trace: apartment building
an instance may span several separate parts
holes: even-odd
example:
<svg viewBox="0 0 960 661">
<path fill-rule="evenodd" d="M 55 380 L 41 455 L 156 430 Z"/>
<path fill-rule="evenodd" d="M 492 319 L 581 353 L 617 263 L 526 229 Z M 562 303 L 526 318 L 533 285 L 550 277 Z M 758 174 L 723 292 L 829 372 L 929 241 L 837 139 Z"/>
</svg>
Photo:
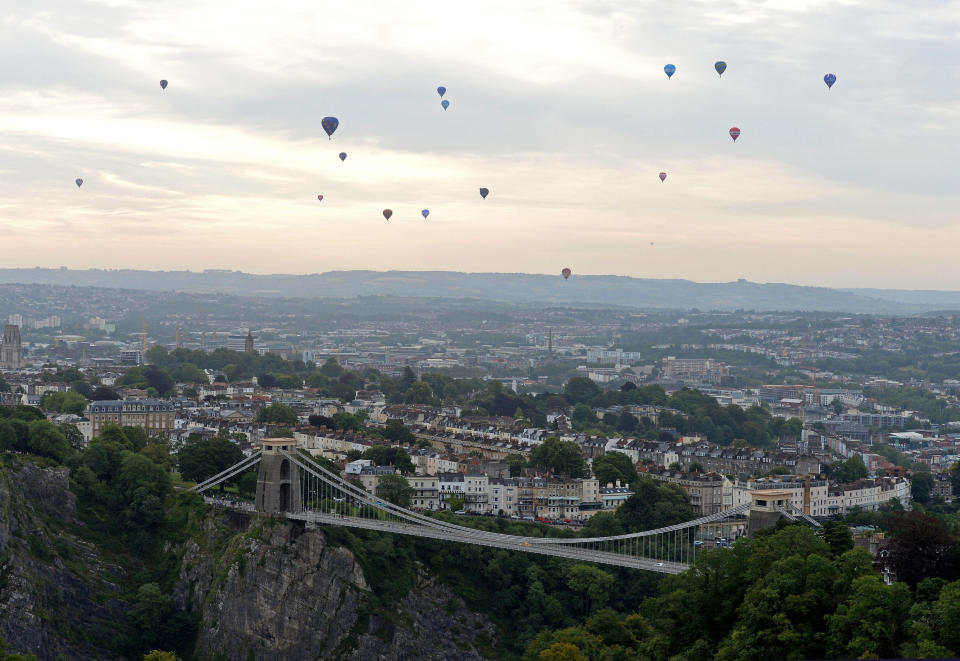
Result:
<svg viewBox="0 0 960 661">
<path fill-rule="evenodd" d="M 98 437 L 104 425 L 112 423 L 122 426 L 134 426 L 143 428 L 148 436 L 164 435 L 174 428 L 175 408 L 173 402 L 157 399 L 143 399 L 139 400 L 111 400 L 90 402 L 87 407 L 86 416 L 91 421 L 91 432 L 93 437 Z"/>
</svg>

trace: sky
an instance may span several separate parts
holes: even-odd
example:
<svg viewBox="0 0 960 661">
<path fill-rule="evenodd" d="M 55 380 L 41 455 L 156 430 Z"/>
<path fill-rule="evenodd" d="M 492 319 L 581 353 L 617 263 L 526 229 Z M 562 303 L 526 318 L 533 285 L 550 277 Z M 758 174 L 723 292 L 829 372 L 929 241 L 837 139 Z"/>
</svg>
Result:
<svg viewBox="0 0 960 661">
<path fill-rule="evenodd" d="M 7 267 L 139 268 L 164 270 L 226 268 L 258 273 L 311 273 L 344 269 L 445 270 L 601 274 L 710 281 L 748 280 L 829 286 L 960 289 L 960 186 L 956 181 L 960 124 L 960 2 L 793 0 L 664 3 L 630 0 L 305 2 L 301 0 L 35 0 L 0 3 L 0 262 Z M 321 129 L 322 116 L 341 120 L 331 141 Z M 446 85 L 450 108 L 442 110 L 436 86 Z M 729 64 L 722 78 L 713 69 L 717 59 Z M 831 90 L 822 81 L 828 71 L 838 76 Z M 736 143 L 727 134 L 733 125 L 743 130 Z M 669 80 L 662 70 L 667 62 L 678 68 Z"/>
</svg>

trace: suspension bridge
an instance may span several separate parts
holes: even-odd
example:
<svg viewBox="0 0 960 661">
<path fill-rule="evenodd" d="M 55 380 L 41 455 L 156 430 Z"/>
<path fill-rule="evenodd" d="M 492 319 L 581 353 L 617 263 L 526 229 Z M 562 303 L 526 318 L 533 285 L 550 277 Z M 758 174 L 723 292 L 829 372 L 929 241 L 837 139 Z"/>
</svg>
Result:
<svg viewBox="0 0 960 661">
<path fill-rule="evenodd" d="M 258 465 L 257 493 L 254 504 L 216 501 L 238 509 L 282 516 L 309 525 L 344 526 L 551 556 L 670 574 L 679 573 L 689 568 L 703 547 L 699 538 L 701 529 L 722 530 L 725 524 L 734 524 L 742 530 L 747 527 L 748 516 L 796 519 L 803 518 L 813 525 L 820 525 L 791 505 L 788 492 L 777 492 L 775 497 L 741 505 L 719 513 L 674 525 L 640 532 L 603 537 L 549 537 L 512 535 L 459 525 L 395 505 L 319 465 L 306 453 L 298 450 L 293 439 L 265 439 L 262 450 L 192 488 L 200 494 Z"/>
</svg>

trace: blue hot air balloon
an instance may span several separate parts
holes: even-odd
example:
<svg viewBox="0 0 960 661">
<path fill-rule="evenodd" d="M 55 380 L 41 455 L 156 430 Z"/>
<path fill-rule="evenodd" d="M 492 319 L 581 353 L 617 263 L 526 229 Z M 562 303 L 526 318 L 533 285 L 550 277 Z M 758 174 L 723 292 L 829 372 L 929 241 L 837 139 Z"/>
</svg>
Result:
<svg viewBox="0 0 960 661">
<path fill-rule="evenodd" d="M 335 117 L 324 117 L 321 123 L 324 130 L 327 134 L 328 138 L 332 139 L 333 134 L 339 126 L 339 120 Z"/>
<path fill-rule="evenodd" d="M 449 107 L 450 103 L 450 101 L 445 99 L 443 100 L 442 100 L 441 104 L 444 110 L 445 110 Z"/>
<path fill-rule="evenodd" d="M 83 183 L 83 179 L 81 178 L 77 178 L 75 181 L 76 184 L 78 188 L 82 186 Z"/>
<path fill-rule="evenodd" d="M 485 187 L 480 187 L 479 190 L 480 194 L 483 199 L 485 199 L 489 193 L 489 189 Z"/>
<path fill-rule="evenodd" d="M 168 84 L 168 81 L 164 79 L 160 81 L 160 84 L 161 88 L 165 90 Z"/>
<path fill-rule="evenodd" d="M 829 90 L 832 86 L 836 81 L 836 77 L 833 73 L 829 73 L 824 76 L 824 81 L 828 87 Z"/>
<path fill-rule="evenodd" d="M 674 74 L 676 70 L 676 66 L 672 64 L 668 64 L 664 66 L 664 71 L 668 77 L 669 79 Z"/>
<path fill-rule="evenodd" d="M 446 92 L 446 88 L 444 86 L 440 86 L 437 88 L 437 92 L 441 98 L 443 97 Z"/>
<path fill-rule="evenodd" d="M 715 64 L 715 69 L 717 72 L 721 77 L 727 67 L 726 62 L 722 61 L 717 61 Z"/>
<path fill-rule="evenodd" d="M 347 156 L 347 153 L 345 152 L 340 152 L 339 157 L 342 162 L 346 160 Z"/>
<path fill-rule="evenodd" d="M 421 212 L 424 219 L 426 219 L 430 213 L 428 209 L 423 209 Z"/>
</svg>

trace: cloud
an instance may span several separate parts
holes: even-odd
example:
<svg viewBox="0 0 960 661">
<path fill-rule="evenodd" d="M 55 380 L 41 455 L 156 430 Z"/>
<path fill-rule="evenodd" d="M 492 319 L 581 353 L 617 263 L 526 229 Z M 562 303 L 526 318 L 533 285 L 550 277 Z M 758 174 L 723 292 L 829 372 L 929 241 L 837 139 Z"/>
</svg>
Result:
<svg viewBox="0 0 960 661">
<path fill-rule="evenodd" d="M 960 63 L 945 52 L 960 29 L 956 5 L 810 1 L 639 3 L 622 0 L 460 4 L 440 1 L 321 3 L 206 0 L 165 2 L 37 0 L 0 17 L 0 218 L 17 243 L 19 265 L 134 266 L 160 268 L 230 267 L 262 272 L 312 272 L 335 268 L 457 269 L 554 272 L 561 261 L 583 272 L 721 280 L 736 277 L 837 285 L 937 286 L 958 268 L 948 256 L 958 201 L 954 173 Z M 888 265 L 913 250 L 943 257 L 905 271 Z M 318 124 L 327 113 L 341 117 L 341 127 L 329 142 Z M 446 84 L 451 108 L 442 112 L 434 88 Z M 828 70 L 839 77 L 831 92 L 821 82 Z M 730 65 L 721 79 L 712 69 L 719 58 Z M 733 124 L 744 130 L 735 145 L 726 134 Z M 679 68 L 669 81 L 661 70 L 667 61 Z M 389 224 L 379 214 L 387 206 L 397 212 Z M 491 188 L 488 200 L 479 199 L 478 186 Z"/>
</svg>

